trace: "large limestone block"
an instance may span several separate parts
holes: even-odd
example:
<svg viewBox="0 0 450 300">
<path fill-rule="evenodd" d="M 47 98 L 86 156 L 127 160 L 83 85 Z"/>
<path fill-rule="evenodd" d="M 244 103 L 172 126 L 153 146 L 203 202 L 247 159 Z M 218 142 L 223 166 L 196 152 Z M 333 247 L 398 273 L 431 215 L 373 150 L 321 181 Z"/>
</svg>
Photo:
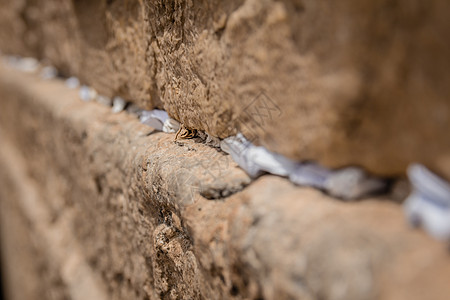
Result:
<svg viewBox="0 0 450 300">
<path fill-rule="evenodd" d="M 108 107 L 81 101 L 75 91 L 68 89 L 60 80 L 44 81 L 35 76 L 0 67 L 0 218 L 7 290 L 12 299 L 326 299 L 340 300 L 383 299 L 447 299 L 449 292 L 450 261 L 447 247 L 407 225 L 401 206 L 386 197 L 367 199 L 360 202 L 346 203 L 329 197 L 313 189 L 296 187 L 284 178 L 266 175 L 252 182 L 226 155 L 195 140 L 173 141 L 174 135 L 156 132 L 125 112 L 114 115 Z M 222 167 L 215 167 L 219 160 Z"/>
<path fill-rule="evenodd" d="M 408 164 L 414 161 L 423 163 L 450 179 L 450 134 L 450 103 L 447 98 L 450 93 L 450 39 L 450 2 L 442 0 L 424 2 L 404 0 L 342 1 L 313 0 L 295 1 L 250 0 L 244 1 L 68 1 L 2 1 L 1 12 L 5 17 L 0 27 L 2 35 L 1 47 L 5 51 L 36 55 L 49 60 L 67 73 L 73 73 L 106 95 L 120 95 L 144 108 L 163 107 L 174 117 L 188 126 L 222 137 L 241 131 L 254 142 L 297 160 L 312 159 L 329 166 L 360 165 L 375 173 L 388 176 L 402 174 Z"/>
</svg>

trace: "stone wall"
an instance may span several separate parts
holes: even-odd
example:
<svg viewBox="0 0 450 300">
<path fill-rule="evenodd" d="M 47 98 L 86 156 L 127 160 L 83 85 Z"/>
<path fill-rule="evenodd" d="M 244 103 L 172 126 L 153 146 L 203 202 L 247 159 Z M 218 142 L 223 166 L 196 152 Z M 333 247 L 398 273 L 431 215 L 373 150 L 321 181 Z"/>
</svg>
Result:
<svg viewBox="0 0 450 300">
<path fill-rule="evenodd" d="M 166 109 L 170 115 L 191 128 L 205 130 L 211 134 L 222 138 L 241 130 L 249 139 L 274 151 L 298 160 L 312 159 L 331 167 L 359 165 L 382 176 L 402 175 L 410 162 L 421 162 L 450 179 L 449 137 L 450 115 L 449 95 L 450 41 L 443 37 L 450 36 L 450 3 L 445 0 L 435 0 L 426 2 L 405 0 L 343 1 L 288 0 L 206 1 L 137 1 L 1 0 L 0 5 L 0 49 L 8 53 L 29 55 L 48 60 L 66 74 L 75 75 L 107 96 L 119 95 L 146 108 L 158 107 Z"/>
<path fill-rule="evenodd" d="M 448 299 L 450 263 L 447 246 L 408 226 L 400 204 L 409 192 L 401 179 L 390 192 L 356 202 L 343 202 L 314 189 L 296 186 L 281 177 L 266 175 L 252 180 L 228 155 L 195 139 L 174 142 L 174 135 L 158 132 L 140 123 L 136 116 L 125 111 L 117 114 L 98 103 L 81 101 L 76 90 L 69 89 L 60 78 L 44 80 L 36 74 L 26 74 L 0 63 L 0 243 L 7 299 L 330 299 L 334 300 L 387 299 Z M 377 175 L 402 177 L 409 162 L 420 162 L 450 180 L 450 112 L 449 39 L 449 1 L 375 0 L 371 1 L 285 0 L 207 1 L 107 0 L 0 0 L 0 49 L 3 54 L 37 57 L 43 63 L 54 65 L 63 77 L 75 76 L 107 97 L 120 96 L 144 109 L 161 108 L 189 128 L 198 129 L 221 138 L 241 132 L 251 141 L 296 160 L 313 160 L 330 167 L 358 165 Z"/>
<path fill-rule="evenodd" d="M 0 215 L 3 259 L 8 299 L 331 299 L 447 299 L 450 262 L 445 245 L 408 226 L 399 205 L 389 195 L 347 203 L 329 197 L 314 189 L 296 187 L 283 178 L 267 175 L 253 181 L 226 155 L 195 140 L 173 143 L 173 134 L 159 133 L 139 122 L 136 117 L 126 112 L 114 114 L 104 105 L 82 102 L 75 91 L 67 88 L 60 79 L 45 81 L 36 76 L 0 67 L 1 108 L 0 113 Z M 214 166 L 217 160 L 221 161 L 220 169 Z"/>
</svg>

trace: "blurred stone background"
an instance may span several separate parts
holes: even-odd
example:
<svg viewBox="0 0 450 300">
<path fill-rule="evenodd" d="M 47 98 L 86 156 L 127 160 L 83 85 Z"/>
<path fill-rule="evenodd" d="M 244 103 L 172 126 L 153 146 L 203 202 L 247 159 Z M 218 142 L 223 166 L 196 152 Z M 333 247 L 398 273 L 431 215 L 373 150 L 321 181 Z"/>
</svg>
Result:
<svg viewBox="0 0 450 300">
<path fill-rule="evenodd" d="M 314 189 L 295 186 L 283 178 L 267 175 L 252 180 L 226 155 L 193 139 L 174 144 L 172 135 L 154 132 L 127 112 L 112 114 L 110 109 L 95 103 L 85 103 L 59 79 L 44 80 L 37 74 L 25 74 L 3 63 L 0 68 L 0 233 L 7 299 L 419 299 L 449 299 L 450 260 L 446 245 L 407 225 L 400 203 L 408 193 L 408 186 L 356 202 L 343 202 Z M 344 1 L 308 0 L 159 1 L 155 0 L 0 0 L 0 49 L 3 54 L 35 58 L 58 69 L 62 77 L 75 76 L 107 97 L 120 96 L 144 109 L 161 108 L 187 127 L 221 138 L 241 132 L 254 143 L 298 161 L 312 160 L 331 168 L 359 165 L 370 173 L 402 182 L 409 163 L 420 162 L 442 177 L 450 180 L 450 75 L 450 2 L 443 0 L 422 1 L 400 0 Z M 223 154 L 226 163 L 216 176 L 209 176 L 210 169 L 199 167 L 199 160 Z"/>
</svg>

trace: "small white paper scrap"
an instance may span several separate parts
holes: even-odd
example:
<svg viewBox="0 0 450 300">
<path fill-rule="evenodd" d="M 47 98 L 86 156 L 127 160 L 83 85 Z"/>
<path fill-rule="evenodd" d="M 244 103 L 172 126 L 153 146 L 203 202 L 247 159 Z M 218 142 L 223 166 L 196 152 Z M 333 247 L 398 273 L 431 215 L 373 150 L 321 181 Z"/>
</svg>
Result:
<svg viewBox="0 0 450 300">
<path fill-rule="evenodd" d="M 96 90 L 85 85 L 83 85 L 80 87 L 79 94 L 80 99 L 87 102 L 92 100 L 96 98 L 97 96 L 97 92 L 95 91 Z"/>
<path fill-rule="evenodd" d="M 429 234 L 437 239 L 446 241 L 450 241 L 450 184 L 446 181 L 433 173 L 424 166 L 420 164 L 413 164 L 408 169 L 408 176 L 413 186 L 413 191 L 404 203 L 404 211 L 409 221 L 416 226 L 422 226 Z"/>
<path fill-rule="evenodd" d="M 68 88 L 75 89 L 79 87 L 80 83 L 79 79 L 75 77 L 70 77 L 65 80 L 65 83 Z"/>
<path fill-rule="evenodd" d="M 122 98 L 118 96 L 117 96 L 113 98 L 113 102 L 112 111 L 114 113 L 119 113 L 123 111 L 126 105 L 126 101 Z"/>
<path fill-rule="evenodd" d="M 157 130 L 162 131 L 165 123 L 169 118 L 167 112 L 162 110 L 154 109 L 155 110 L 146 111 L 142 111 L 140 117 L 140 122 L 144 124 L 154 128 Z"/>
</svg>

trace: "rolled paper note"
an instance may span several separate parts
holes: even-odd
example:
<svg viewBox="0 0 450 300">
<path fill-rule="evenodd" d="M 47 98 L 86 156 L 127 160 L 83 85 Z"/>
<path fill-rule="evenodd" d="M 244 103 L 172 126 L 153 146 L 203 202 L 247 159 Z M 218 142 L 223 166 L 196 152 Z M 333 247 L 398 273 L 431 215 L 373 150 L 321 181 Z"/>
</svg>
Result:
<svg viewBox="0 0 450 300">
<path fill-rule="evenodd" d="M 252 146 L 246 148 L 244 151 L 247 151 L 247 158 L 252 162 L 257 165 L 260 169 L 266 172 L 276 175 L 283 176 L 287 176 L 294 170 L 296 163 L 293 161 L 283 156 L 269 151 L 265 148 L 260 146 Z"/>
<path fill-rule="evenodd" d="M 255 146 L 239 133 L 238 135 L 224 139 L 220 144 L 223 151 L 230 154 L 237 164 L 252 177 L 256 177 L 266 172 L 276 175 L 288 177 L 295 184 L 306 186 L 310 186 L 321 189 L 333 196 L 347 200 L 360 198 L 382 190 L 386 188 L 386 181 L 368 176 L 361 168 L 350 167 L 335 171 L 330 170 L 311 162 L 299 163 L 289 159 L 279 154 L 269 151 L 263 147 L 259 146 Z"/>
<path fill-rule="evenodd" d="M 162 131 L 168 133 L 175 133 L 179 130 L 180 126 L 180 123 L 177 121 L 169 117 L 164 121 Z"/>
<path fill-rule="evenodd" d="M 55 67 L 51 66 L 46 66 L 41 70 L 40 74 L 41 78 L 47 80 L 52 79 L 56 77 L 57 77 L 58 73 L 57 69 Z"/>
<path fill-rule="evenodd" d="M 310 186 L 321 189 L 325 189 L 325 183 L 331 173 L 331 171 L 315 163 L 309 162 L 304 163 L 298 163 L 289 175 L 289 178 L 293 183 L 304 186 Z"/>
<path fill-rule="evenodd" d="M 79 97 L 84 101 L 90 101 L 96 98 L 97 94 L 97 93 L 94 89 L 89 87 L 85 85 L 82 85 L 80 88 L 79 93 Z"/>
<path fill-rule="evenodd" d="M 114 113 L 118 113 L 124 110 L 124 109 L 126 105 L 126 101 L 122 98 L 118 96 L 117 96 L 113 98 L 113 103 L 112 112 Z"/>
<path fill-rule="evenodd" d="M 15 57 L 10 60 L 9 59 L 10 65 L 19 70 L 28 73 L 32 73 L 37 71 L 39 67 L 39 61 L 34 58 L 29 57 L 21 58 Z"/>
<path fill-rule="evenodd" d="M 162 110 L 155 109 L 155 110 L 146 111 L 142 111 L 140 115 L 140 122 L 144 124 L 152 127 L 156 129 L 157 130 L 162 131 L 165 123 L 169 118 L 168 113 Z"/>
<path fill-rule="evenodd" d="M 248 152 L 248 148 L 254 146 L 249 142 L 247 141 L 243 135 L 239 133 L 238 135 L 226 138 L 222 140 L 220 145 L 222 150 L 227 153 L 231 155 L 234 161 L 250 176 L 254 178 L 264 173 L 264 171 L 255 163 L 249 158 Z"/>
<path fill-rule="evenodd" d="M 326 179 L 324 187 L 328 194 L 346 200 L 352 200 L 364 197 L 386 189 L 387 184 L 385 180 L 368 176 L 361 168 L 353 167 L 349 167 L 338 170 L 332 171 Z"/>
<path fill-rule="evenodd" d="M 414 189 L 404 203 L 404 211 L 410 223 L 416 226 L 422 226 L 426 232 L 437 239 L 448 241 L 450 240 L 450 184 L 430 171 L 425 166 L 418 164 L 413 164 L 408 169 L 408 177 Z"/>
<path fill-rule="evenodd" d="M 78 88 L 80 84 L 79 80 L 77 79 L 79 78 L 74 77 L 70 77 L 65 80 L 65 82 L 66 86 L 72 89 Z"/>
<path fill-rule="evenodd" d="M 222 150 L 230 154 L 238 165 L 243 169 L 252 177 L 256 177 L 265 172 L 281 176 L 287 176 L 292 171 L 296 163 L 280 155 L 269 151 L 263 147 L 255 146 L 246 139 L 240 132 L 237 136 L 224 139 L 221 143 Z"/>
</svg>

